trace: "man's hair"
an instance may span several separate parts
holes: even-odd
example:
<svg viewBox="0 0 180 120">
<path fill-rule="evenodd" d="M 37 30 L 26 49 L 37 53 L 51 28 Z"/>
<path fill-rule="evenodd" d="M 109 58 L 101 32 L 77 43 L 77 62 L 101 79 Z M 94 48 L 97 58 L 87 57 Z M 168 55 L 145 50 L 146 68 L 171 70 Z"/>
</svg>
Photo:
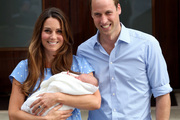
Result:
<svg viewBox="0 0 180 120">
<path fill-rule="evenodd" d="M 113 0 L 116 7 L 117 8 L 119 1 L 120 0 Z M 91 11 L 92 9 L 92 0 L 89 0 L 89 5 Z"/>
</svg>

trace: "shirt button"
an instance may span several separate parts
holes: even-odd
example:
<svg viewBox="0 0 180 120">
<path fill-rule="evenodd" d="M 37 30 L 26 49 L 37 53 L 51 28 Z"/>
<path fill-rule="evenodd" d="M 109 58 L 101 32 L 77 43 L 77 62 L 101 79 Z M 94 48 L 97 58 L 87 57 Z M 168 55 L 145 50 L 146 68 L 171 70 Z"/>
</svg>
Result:
<svg viewBox="0 0 180 120">
<path fill-rule="evenodd" d="M 109 63 L 112 64 L 112 62 Z"/>
<path fill-rule="evenodd" d="M 115 94 L 116 93 L 113 93 L 113 97 Z"/>
<path fill-rule="evenodd" d="M 114 77 L 112 77 L 112 80 L 114 80 Z"/>
<path fill-rule="evenodd" d="M 116 109 L 113 109 L 114 112 L 116 112 Z"/>
</svg>

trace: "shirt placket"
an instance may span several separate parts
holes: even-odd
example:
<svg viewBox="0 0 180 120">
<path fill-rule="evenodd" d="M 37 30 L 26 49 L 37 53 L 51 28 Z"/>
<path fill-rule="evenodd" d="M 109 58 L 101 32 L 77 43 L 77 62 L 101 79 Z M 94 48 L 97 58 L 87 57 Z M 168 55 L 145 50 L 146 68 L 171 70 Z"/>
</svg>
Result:
<svg viewBox="0 0 180 120">
<path fill-rule="evenodd" d="M 117 86 L 116 85 L 115 70 L 115 60 L 114 62 L 115 58 L 115 47 L 111 52 L 110 56 L 109 57 L 109 69 L 110 81 L 110 85 L 111 99 L 111 105 L 112 109 L 111 107 L 112 111 L 112 120 L 116 120 L 117 118 L 117 113 L 118 107 L 116 103 L 119 103 L 117 102 L 116 89 Z"/>
</svg>

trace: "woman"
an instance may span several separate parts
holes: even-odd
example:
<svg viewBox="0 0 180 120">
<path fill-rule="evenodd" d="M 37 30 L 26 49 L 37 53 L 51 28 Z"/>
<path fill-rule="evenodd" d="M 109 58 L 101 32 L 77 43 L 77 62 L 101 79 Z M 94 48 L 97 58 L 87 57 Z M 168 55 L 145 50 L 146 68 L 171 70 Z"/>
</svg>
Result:
<svg viewBox="0 0 180 120">
<path fill-rule="evenodd" d="M 16 67 L 10 76 L 10 79 L 12 83 L 12 91 L 9 104 L 9 116 L 10 120 L 18 119 L 19 120 L 24 119 L 33 120 L 49 119 L 47 120 L 54 119 L 63 120 L 67 119 L 76 120 L 81 120 L 80 109 L 87 109 L 92 110 L 100 108 L 101 100 L 99 90 L 92 95 L 87 95 L 73 96 L 61 93 L 47 93 L 41 94 L 39 99 L 34 102 L 31 106 L 33 109 L 34 116 L 25 112 L 20 110 L 21 106 L 27 97 L 40 88 L 40 84 L 43 80 L 47 80 L 50 76 L 63 71 L 86 73 L 93 75 L 91 66 L 87 63 L 85 59 L 77 57 L 72 55 L 72 50 L 73 40 L 69 25 L 67 20 L 63 12 L 56 8 L 49 8 L 42 12 L 37 21 L 34 30 L 28 53 L 28 57 L 26 60 L 22 60 Z M 72 113 L 72 110 L 58 111 L 58 110 L 63 104 L 74 107 L 79 109 L 75 109 Z M 57 103 L 62 103 L 50 111 L 47 115 L 43 117 L 41 116 L 47 109 L 56 104 Z M 37 116 L 37 114 L 39 111 L 41 115 Z"/>
</svg>

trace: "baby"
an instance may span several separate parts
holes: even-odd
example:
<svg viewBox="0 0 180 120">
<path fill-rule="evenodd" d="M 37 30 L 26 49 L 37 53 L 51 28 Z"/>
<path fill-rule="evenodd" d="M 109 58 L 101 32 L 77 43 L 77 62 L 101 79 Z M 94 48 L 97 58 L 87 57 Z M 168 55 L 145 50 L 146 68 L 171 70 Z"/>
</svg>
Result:
<svg viewBox="0 0 180 120">
<path fill-rule="evenodd" d="M 21 107 L 21 110 L 25 111 L 32 114 L 32 112 L 33 106 L 31 109 L 30 106 L 33 102 L 39 98 L 38 95 L 44 93 L 51 93 L 60 92 L 73 95 L 79 95 L 92 94 L 98 90 L 98 86 L 96 85 L 97 81 L 95 78 L 90 75 L 86 74 L 77 75 L 72 73 L 66 72 L 63 72 L 56 74 L 52 76 L 47 80 L 42 82 L 40 86 L 40 90 L 34 93 L 25 101 Z M 75 108 L 65 105 L 64 105 L 58 110 L 66 110 L 73 109 Z M 44 116 L 53 108 L 59 104 L 58 102 L 57 104 L 48 109 L 42 116 Z"/>
</svg>

